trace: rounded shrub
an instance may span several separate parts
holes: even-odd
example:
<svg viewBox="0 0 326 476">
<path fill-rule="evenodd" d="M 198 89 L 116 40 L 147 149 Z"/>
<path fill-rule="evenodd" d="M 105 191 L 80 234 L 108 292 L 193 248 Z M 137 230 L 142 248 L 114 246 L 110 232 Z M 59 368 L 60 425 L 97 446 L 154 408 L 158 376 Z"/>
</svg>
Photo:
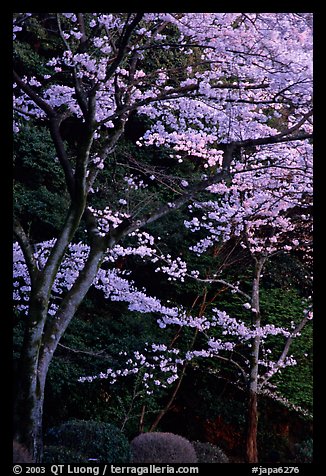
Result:
<svg viewBox="0 0 326 476">
<path fill-rule="evenodd" d="M 13 443 L 13 463 L 31 463 L 34 461 L 33 460 L 26 447 L 24 446 L 20 443 L 14 440 Z"/>
<path fill-rule="evenodd" d="M 93 459 L 100 463 L 117 463 L 117 464 L 129 462 L 130 455 L 129 442 L 123 433 L 116 426 L 104 422 L 77 420 L 71 420 L 55 428 L 50 429 L 47 436 L 47 443 L 52 446 L 61 446 L 83 455 L 87 460 Z"/>
<path fill-rule="evenodd" d="M 81 454 L 75 451 L 65 447 L 61 446 L 45 446 L 44 450 L 42 463 L 55 464 L 78 463 L 88 463 L 88 459 Z"/>
<path fill-rule="evenodd" d="M 164 464 L 173 463 L 197 463 L 197 458 L 195 450 L 192 444 L 184 437 L 172 433 L 164 432 L 158 432 L 156 433 L 144 433 L 139 435 L 132 440 L 130 444 L 131 452 L 131 463 L 160 463 Z"/>
<path fill-rule="evenodd" d="M 220 448 L 207 442 L 194 441 L 192 443 L 195 449 L 198 460 L 198 463 L 228 463 L 229 461 L 228 457 L 225 454 Z"/>
</svg>

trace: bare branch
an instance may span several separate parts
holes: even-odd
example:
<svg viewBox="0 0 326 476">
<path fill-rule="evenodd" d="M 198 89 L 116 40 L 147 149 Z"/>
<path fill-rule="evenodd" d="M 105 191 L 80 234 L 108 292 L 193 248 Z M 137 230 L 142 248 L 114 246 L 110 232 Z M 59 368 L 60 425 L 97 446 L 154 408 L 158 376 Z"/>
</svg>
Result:
<svg viewBox="0 0 326 476">
<path fill-rule="evenodd" d="M 87 117 L 87 113 L 88 109 L 87 106 L 87 101 L 86 96 L 83 90 L 80 79 L 78 78 L 76 66 L 73 66 L 73 74 L 75 86 L 76 96 L 77 101 L 82 111 L 85 118 Z M 71 51 L 70 45 L 69 45 L 64 36 L 61 26 L 60 14 L 58 12 L 56 15 L 59 32 L 62 40 L 67 50 Z M 84 24 L 82 15 L 83 14 L 78 14 L 78 22 L 84 27 Z M 85 30 L 82 34 L 85 35 Z M 86 40 L 84 37 L 84 44 Z M 81 19 L 79 17 L 81 15 Z"/>
<path fill-rule="evenodd" d="M 268 371 L 266 375 L 262 380 L 259 385 L 260 389 L 274 376 L 283 365 L 290 349 L 293 339 L 297 336 L 307 323 L 310 320 L 307 314 L 303 318 L 295 328 L 291 334 L 288 338 L 286 342 L 282 352 L 276 364 L 271 371 Z"/>
<path fill-rule="evenodd" d="M 169 400 L 165 406 L 160 412 L 152 424 L 149 429 L 149 432 L 153 432 L 156 428 L 163 417 L 168 411 L 170 408 L 172 404 L 181 385 L 187 366 L 188 362 L 184 363 L 177 383 L 171 395 Z"/>
<path fill-rule="evenodd" d="M 14 218 L 13 223 L 13 231 L 15 235 L 23 253 L 28 270 L 32 285 L 33 285 L 38 273 L 37 263 L 34 257 L 34 252 L 33 247 L 30 241 L 21 224 L 17 218 Z"/>
<path fill-rule="evenodd" d="M 128 45 L 128 42 L 132 33 L 143 17 L 144 13 L 139 12 L 135 16 L 131 23 L 128 26 L 126 22 L 124 31 L 121 36 L 118 48 L 117 56 L 115 57 L 113 61 L 110 65 L 107 71 L 105 82 L 109 79 L 115 71 L 123 59 L 124 59 L 126 50 Z"/>
<path fill-rule="evenodd" d="M 56 115 L 50 118 L 50 127 L 49 127 L 51 135 L 56 151 L 60 164 L 64 172 L 67 188 L 70 195 L 72 197 L 74 196 L 75 190 L 74 174 L 70 163 L 68 157 L 62 137 L 60 131 L 60 125 L 67 115 Z"/>
<path fill-rule="evenodd" d="M 240 294 L 250 301 L 251 297 L 251 296 L 240 290 L 237 286 L 233 285 L 222 279 L 206 278 L 206 279 L 193 276 L 189 274 L 187 274 L 188 277 L 197 280 L 195 281 L 210 283 L 217 283 L 222 284 L 226 286 L 237 293 Z"/>
<path fill-rule="evenodd" d="M 75 349 L 71 348 L 60 343 L 57 345 L 64 349 L 74 353 L 83 354 L 98 358 L 102 358 L 107 359 L 109 356 L 104 353 L 105 351 L 103 350 L 96 352 L 82 351 L 84 350 Z"/>
<path fill-rule="evenodd" d="M 230 363 L 240 370 L 240 371 L 245 383 L 249 382 L 248 381 L 248 376 L 247 374 L 240 364 L 232 359 L 231 357 L 227 358 L 217 354 L 217 355 L 213 356 L 221 360 L 226 361 Z"/>
</svg>

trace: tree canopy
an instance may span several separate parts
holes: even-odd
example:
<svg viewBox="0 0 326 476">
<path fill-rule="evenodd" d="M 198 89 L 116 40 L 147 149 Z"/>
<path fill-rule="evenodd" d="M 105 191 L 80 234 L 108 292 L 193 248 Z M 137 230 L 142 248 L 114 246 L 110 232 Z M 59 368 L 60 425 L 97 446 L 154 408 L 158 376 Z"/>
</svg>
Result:
<svg viewBox="0 0 326 476">
<path fill-rule="evenodd" d="M 18 13 L 14 15 L 14 124 L 15 142 L 14 295 L 16 318 L 24 325 L 17 390 L 16 433 L 38 462 L 42 457 L 42 424 L 45 383 L 50 364 L 68 327 L 92 290 L 117 303 L 127 303 L 129 311 L 155 317 L 160 331 L 143 349 L 126 348 L 108 369 L 91 375 L 79 375 L 81 382 L 141 375 L 145 397 L 181 382 L 189 367 L 204 359 L 233 367 L 240 373 L 233 381 L 249 394 L 247 457 L 250 462 L 257 461 L 257 397 L 264 392 L 281 399 L 272 383 L 280 369 L 295 365 L 302 356 L 290 354 L 295 341 L 311 319 L 312 97 L 312 15 L 308 13 Z M 261 298 L 276 287 L 278 258 L 290 277 L 289 292 L 298 292 L 300 303 L 294 315 L 290 310 L 283 316 Z"/>
</svg>

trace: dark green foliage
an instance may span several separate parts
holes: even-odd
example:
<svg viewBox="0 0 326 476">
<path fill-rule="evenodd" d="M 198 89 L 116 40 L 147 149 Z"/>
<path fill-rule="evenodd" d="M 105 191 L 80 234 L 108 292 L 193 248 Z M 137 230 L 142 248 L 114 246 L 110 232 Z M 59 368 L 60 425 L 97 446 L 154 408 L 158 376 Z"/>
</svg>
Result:
<svg viewBox="0 0 326 476">
<path fill-rule="evenodd" d="M 36 241 L 53 238 L 61 228 L 69 205 L 68 195 L 64 193 L 64 176 L 61 168 L 55 160 L 56 154 L 49 133 L 45 128 L 25 125 L 15 139 L 14 198 L 14 212 L 30 235 Z"/>
<path fill-rule="evenodd" d="M 60 346 L 58 348 L 49 370 L 46 388 L 45 409 L 45 426 L 50 427 L 70 418 L 110 421 L 121 429 L 122 425 L 130 437 L 138 433 L 139 418 L 142 410 L 142 405 L 146 402 L 146 415 L 149 425 L 153 417 L 153 412 L 160 410 L 160 393 L 151 396 L 147 395 L 142 384 L 132 377 L 119 380 L 112 386 L 106 379 L 82 383 L 78 382 L 79 376 L 92 375 L 97 375 L 109 367 L 116 369 L 121 368 L 127 357 L 118 353 L 127 351 L 130 356 L 132 351 L 142 349 L 146 342 L 156 341 L 163 342 L 168 335 L 164 335 L 164 331 L 159 329 L 153 316 L 126 311 L 126 303 L 112 303 L 105 301 L 99 292 L 94 292 L 85 302 L 75 318 L 69 326 Z M 101 310 L 101 315 L 96 314 L 96 306 Z"/>
<path fill-rule="evenodd" d="M 305 440 L 311 443 L 311 451 L 312 449 L 312 421 L 268 398 L 261 396 L 259 403 L 259 413 L 258 446 L 259 458 L 262 463 L 271 463 L 292 462 L 297 463 L 301 462 L 299 453 L 301 444 L 303 449 L 305 445 Z"/>
<path fill-rule="evenodd" d="M 127 439 L 121 431 L 116 427 L 108 423 L 93 421 L 71 420 L 55 428 L 49 429 L 47 437 L 47 441 L 50 446 L 61 446 L 82 454 L 88 459 L 93 458 L 102 463 L 112 463 L 119 464 L 129 462 L 129 444 Z"/>
<path fill-rule="evenodd" d="M 222 450 L 218 447 L 209 443 L 205 442 L 194 441 L 192 443 L 195 449 L 198 460 L 198 463 L 227 463 L 229 462 L 228 458 Z"/>
<path fill-rule="evenodd" d="M 77 452 L 63 446 L 45 446 L 44 451 L 42 463 L 51 464 L 56 464 L 77 463 L 89 463 L 88 458 Z"/>
<path fill-rule="evenodd" d="M 44 81 L 43 76 L 52 71 L 46 64 L 47 60 L 52 57 L 62 53 L 63 49 L 63 45 L 61 39 L 55 34 L 57 26 L 56 24 L 55 13 L 39 13 L 37 18 L 34 16 L 27 18 L 21 25 L 23 30 L 17 34 L 17 38 L 13 43 L 13 59 L 15 68 L 22 76 L 26 74 L 40 78 Z M 14 14 L 14 17 L 20 17 L 20 14 Z"/>
<path fill-rule="evenodd" d="M 267 289 L 278 288 L 282 288 L 287 290 L 296 289 L 301 295 L 306 296 L 311 295 L 311 283 L 309 279 L 307 281 L 307 275 L 309 272 L 305 263 L 297 254 L 280 253 L 279 255 L 275 255 L 272 260 L 268 261 L 266 265 L 266 269 L 264 275 L 264 284 Z"/>
<path fill-rule="evenodd" d="M 180 81 L 187 78 L 185 68 L 189 64 L 189 60 L 180 50 L 180 48 L 172 48 L 167 50 L 160 47 L 155 50 L 151 49 L 142 62 L 142 66 L 146 72 L 150 73 L 151 72 L 164 67 L 171 72 L 169 85 L 174 86 Z M 175 26 L 171 25 L 164 31 L 168 34 L 169 42 L 175 42 L 177 45 L 178 39 L 180 34 Z M 158 41 L 157 44 L 160 45 L 164 44 L 164 41 Z M 192 54 L 192 64 L 195 62 Z"/>
<path fill-rule="evenodd" d="M 286 368 L 278 373 L 272 381 L 277 384 L 278 392 L 287 398 L 292 404 L 301 406 L 310 411 L 312 410 L 313 401 L 312 397 L 313 385 L 313 373 L 312 369 L 313 365 L 312 353 L 313 345 L 313 332 L 312 323 L 308 322 L 301 332 L 301 335 L 295 338 L 292 343 L 289 354 L 294 356 L 297 360 L 297 365 Z M 303 317 L 303 311 L 305 307 L 305 301 L 295 289 L 287 290 L 283 288 L 276 288 L 272 289 L 262 289 L 261 294 L 261 304 L 263 323 L 267 322 L 279 326 L 285 326 L 290 327 L 291 323 L 298 324 Z M 285 339 L 278 337 L 270 338 L 273 351 L 272 358 L 279 356 L 284 345 Z"/>
<path fill-rule="evenodd" d="M 25 446 L 14 440 L 13 443 L 13 463 L 32 463 L 33 461 L 31 456 Z"/>
<path fill-rule="evenodd" d="M 194 448 L 190 441 L 183 437 L 172 433 L 159 432 L 155 433 L 144 433 L 139 435 L 132 440 L 130 445 L 131 449 L 131 458 L 133 463 L 159 463 L 163 464 L 184 463 L 197 463 L 197 458 L 196 453 Z"/>
<path fill-rule="evenodd" d="M 270 430 L 272 429 L 260 421 L 260 426 L 257 439 L 259 458 L 260 462 L 265 463 L 272 463 L 277 464 L 277 463 L 293 461 L 293 455 L 290 447 L 289 440 L 285 437 L 275 433 Z"/>
<path fill-rule="evenodd" d="M 236 386 L 232 385 L 234 377 L 234 373 L 228 369 L 226 364 L 217 359 L 206 360 L 196 368 L 189 370 L 183 386 L 184 390 L 182 398 L 181 404 L 191 408 L 200 418 L 209 418 L 211 421 L 220 416 L 226 424 L 235 425 L 240 429 L 245 426 L 246 404 L 243 391 L 239 391 Z"/>
<path fill-rule="evenodd" d="M 295 445 L 295 450 L 296 462 L 301 463 L 312 463 L 313 461 L 313 440 L 312 438 L 308 438 L 302 442 Z"/>
</svg>

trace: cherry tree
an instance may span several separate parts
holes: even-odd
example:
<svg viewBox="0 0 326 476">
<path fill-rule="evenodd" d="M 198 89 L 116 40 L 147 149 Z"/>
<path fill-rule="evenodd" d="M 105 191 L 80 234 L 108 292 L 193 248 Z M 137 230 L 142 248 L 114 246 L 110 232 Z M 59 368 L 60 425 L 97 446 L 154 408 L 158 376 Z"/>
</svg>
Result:
<svg viewBox="0 0 326 476">
<path fill-rule="evenodd" d="M 302 148 L 305 157 L 311 156 L 310 141 L 312 134 L 312 22 L 310 14 L 279 13 L 269 14 L 203 13 L 72 13 L 42 14 L 21 13 L 14 15 L 14 42 L 24 41 L 24 29 L 34 17 L 49 26 L 49 33 L 61 41 L 60 52 L 46 61 L 46 73 L 30 76 L 14 71 L 14 130 L 17 135 L 26 121 L 48 128 L 63 172 L 70 203 L 61 231 L 53 240 L 38 245 L 32 242 L 17 216 L 14 221 L 16 272 L 15 296 L 18 300 L 26 292 L 18 307 L 22 313 L 27 313 L 16 406 L 18 418 L 17 435 L 28 446 L 36 462 L 42 459 L 42 418 L 45 381 L 50 362 L 63 334 L 92 284 L 103 285 L 111 298 L 130 300 L 130 306 L 157 306 L 165 319 L 180 319 L 180 310 L 172 309 L 134 289 L 110 265 L 120 253 L 133 253 L 127 248 L 123 251 L 123 240 L 136 234 L 138 253 L 146 255 L 150 238 L 139 234 L 144 227 L 190 202 L 195 203 L 196 195 L 203 191 L 232 199 L 238 171 L 251 170 L 246 160 L 249 151 L 255 150 L 256 167 L 269 168 L 277 160 L 289 160 Z M 137 174 L 126 176 L 119 196 L 107 196 L 107 206 L 99 211 L 92 202 L 102 173 L 117 167 L 131 167 L 132 159 L 114 155 L 127 125 L 135 113 L 147 123 L 147 129 L 136 142 L 140 148 L 154 147 L 158 153 L 169 151 L 171 161 L 176 164 L 196 160 L 202 175 L 190 173 L 177 177 L 167 169 L 137 163 Z M 63 137 L 62 126 L 68 118 L 73 118 L 79 131 L 74 148 L 69 147 Z M 131 207 L 129 188 L 148 197 L 145 208 L 140 202 Z M 173 197 L 165 201 L 152 193 L 152 185 L 170 191 Z M 75 236 L 82 223 L 86 224 L 87 243 L 76 243 Z M 151 59 L 158 50 L 162 59 L 159 65 L 153 65 Z M 258 259 L 257 284 L 264 260 Z M 168 61 L 175 52 L 181 65 Z M 252 307 L 259 313 L 259 303 L 252 302 Z M 281 221 L 284 206 L 277 209 Z M 248 226 L 248 243 L 252 238 Z M 184 310 L 183 319 L 190 320 Z M 221 214 L 229 211 L 222 207 Z"/>
<path fill-rule="evenodd" d="M 224 315 L 219 318 L 219 324 L 225 327 L 227 334 L 236 334 L 251 347 L 251 356 L 249 361 L 248 382 L 249 395 L 248 410 L 247 457 L 249 462 L 258 462 L 257 439 L 258 411 L 257 406 L 257 396 L 275 373 L 287 365 L 295 364 L 295 360 L 287 355 L 293 338 L 298 335 L 312 315 L 308 308 L 297 326 L 290 330 L 262 324 L 260 304 L 260 282 L 266 262 L 282 250 L 286 252 L 296 249 L 304 250 L 307 258 L 311 257 L 311 229 L 302 235 L 298 224 L 296 208 L 301 211 L 299 223 L 303 220 L 311 224 L 310 208 L 312 201 L 312 173 L 311 152 L 309 145 L 298 144 L 292 148 L 291 153 L 281 145 L 271 151 L 269 146 L 264 146 L 255 151 L 254 159 L 245 156 L 243 164 L 235 164 L 232 185 L 225 189 L 225 184 L 219 184 L 209 187 L 213 194 L 223 194 L 222 200 L 197 203 L 190 206 L 196 215 L 199 209 L 200 218 L 196 217 L 185 224 L 194 231 L 203 228 L 208 235 L 192 248 L 196 253 L 202 253 L 222 236 L 224 240 L 234 237 L 239 237 L 239 244 L 250 253 L 254 263 L 254 271 L 251 294 L 244 305 L 252 314 L 250 326 Z M 264 341 L 268 335 L 275 335 L 279 333 L 287 338 L 282 352 L 276 362 L 269 361 L 264 347 L 265 358 L 261 358 L 262 348 Z M 238 286 L 226 283 L 235 293 L 240 291 Z M 267 168 L 263 165 L 266 160 L 272 160 L 272 166 Z M 266 372 L 259 371 L 260 367 L 268 367 Z"/>
<path fill-rule="evenodd" d="M 208 187 L 213 199 L 206 201 L 194 201 L 188 207 L 193 219 L 185 222 L 185 226 L 194 232 L 203 231 L 206 236 L 190 247 L 198 256 L 208 251 L 217 243 L 223 243 L 236 238 L 239 245 L 250 255 L 254 265 L 251 295 L 243 291 L 239 283 L 231 283 L 223 279 L 223 267 L 213 276 L 201 277 L 198 270 L 188 269 L 188 264 L 179 257 L 175 259 L 154 249 L 154 239 L 149 240 L 152 250 L 146 248 L 152 262 L 160 261 L 156 270 L 167 274 L 173 280 L 195 279 L 214 285 L 221 284 L 240 296 L 245 301 L 242 306 L 249 311 L 247 321 L 231 316 L 216 307 L 211 310 L 207 308 L 199 314 L 181 307 L 170 309 L 161 307 L 157 300 L 149 299 L 143 294 L 137 298 L 124 293 L 119 298 L 129 302 L 132 310 L 137 301 L 137 310 L 143 312 L 159 312 L 163 315 L 158 320 L 160 327 L 173 326 L 194 328 L 201 335 L 207 338 L 207 347 L 201 350 L 182 350 L 156 343 L 129 358 L 124 369 L 108 369 L 97 376 L 81 377 L 81 381 L 92 381 L 97 378 L 108 378 L 113 385 L 117 378 L 143 373 L 143 385 L 149 395 L 157 388 L 164 388 L 181 378 L 186 364 L 197 358 L 216 357 L 233 364 L 240 373 L 244 390 L 248 392 L 248 425 L 246 451 L 248 462 L 257 462 L 258 395 L 264 393 L 279 399 L 270 380 L 285 367 L 297 364 L 296 360 L 289 352 L 293 341 L 313 316 L 308 304 L 298 323 L 285 322 L 282 328 L 269 323 L 260 308 L 260 283 L 265 263 L 277 254 L 298 251 L 304 252 L 307 268 L 311 268 L 311 226 L 312 178 L 311 146 L 298 143 L 290 152 L 282 145 L 271 150 L 270 146 L 262 147 L 253 154 L 247 154 L 241 163 L 234 166 L 232 182 L 227 186 L 222 183 Z M 281 336 L 284 340 L 284 345 L 278 356 L 273 352 L 269 342 L 271 336 Z M 239 362 L 234 354 L 244 347 L 249 355 Z M 275 154 L 271 167 L 262 166 L 267 157 L 271 158 Z M 109 296 L 111 291 L 105 291 L 108 280 L 103 280 L 103 291 Z"/>
</svg>

